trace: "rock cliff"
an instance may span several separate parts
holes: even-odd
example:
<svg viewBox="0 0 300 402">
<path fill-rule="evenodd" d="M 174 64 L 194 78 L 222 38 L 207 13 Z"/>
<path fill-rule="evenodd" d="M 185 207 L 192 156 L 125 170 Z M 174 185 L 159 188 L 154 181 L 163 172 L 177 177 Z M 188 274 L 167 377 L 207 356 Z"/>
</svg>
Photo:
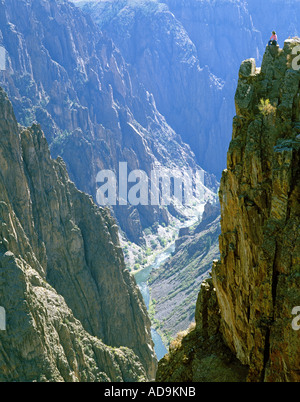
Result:
<svg viewBox="0 0 300 402">
<path fill-rule="evenodd" d="M 274 0 L 263 3 L 258 0 L 224 0 L 220 1 L 202 0 L 149 0 L 145 1 L 123 0 L 100 0 L 87 1 L 83 0 L 78 3 L 113 40 L 146 89 L 153 93 L 157 107 L 171 125 L 191 147 L 200 165 L 206 170 L 215 174 L 219 178 L 226 165 L 226 155 L 231 135 L 231 124 L 234 113 L 234 95 L 237 84 L 236 72 L 242 59 L 252 57 L 261 63 L 265 47 L 273 29 L 277 30 L 281 45 L 286 37 L 299 35 L 299 25 L 300 5 L 298 1 Z"/>
<path fill-rule="evenodd" d="M 241 57 L 257 57 L 262 46 L 260 33 L 255 30 L 246 5 L 238 0 L 221 2 L 185 0 L 149 0 L 145 1 L 119 0 L 112 2 L 108 0 L 96 1 L 81 2 L 84 12 L 89 14 L 112 39 L 133 71 L 145 88 L 154 95 L 157 107 L 171 126 L 193 150 L 199 164 L 206 170 L 220 177 L 222 171 L 226 165 L 226 152 L 230 139 L 232 118 L 234 114 L 234 104 L 233 99 L 236 83 L 233 73 L 240 64 Z"/>
<path fill-rule="evenodd" d="M 298 382 L 300 369 L 299 353 L 300 345 L 299 333 L 292 328 L 292 309 L 299 305 L 300 243 L 300 183 L 299 179 L 300 153 L 300 110 L 299 95 L 300 71 L 295 63 L 293 49 L 300 44 L 298 40 L 285 40 L 283 49 L 274 46 L 266 48 L 261 68 L 257 68 L 254 58 L 244 61 L 241 66 L 235 100 L 237 113 L 233 122 L 233 134 L 228 153 L 227 168 L 223 173 L 220 188 L 221 218 L 221 234 L 219 242 L 221 259 L 214 262 L 211 280 L 203 283 L 196 310 L 196 328 L 174 346 L 174 350 L 159 363 L 158 380 L 206 379 L 215 381 L 218 373 L 222 381 L 233 381 Z M 206 368 L 209 361 L 213 370 Z"/>
<path fill-rule="evenodd" d="M 134 280 L 125 268 L 123 256 L 118 237 L 118 229 L 108 210 L 97 207 L 89 196 L 79 191 L 69 179 L 65 165 L 61 158 L 51 159 L 47 143 L 43 133 L 37 124 L 25 129 L 17 124 L 12 107 L 5 93 L 0 89 L 0 303 L 6 312 L 6 331 L 0 331 L 0 381 L 134 381 L 151 379 L 155 376 L 156 362 L 150 328 L 150 323 L 142 297 Z"/>
</svg>

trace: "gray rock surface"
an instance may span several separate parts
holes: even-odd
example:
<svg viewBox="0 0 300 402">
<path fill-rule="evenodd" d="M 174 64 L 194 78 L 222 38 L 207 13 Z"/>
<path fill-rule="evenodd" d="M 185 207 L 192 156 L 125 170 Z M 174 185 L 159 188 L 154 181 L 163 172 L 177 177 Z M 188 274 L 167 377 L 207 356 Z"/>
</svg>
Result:
<svg viewBox="0 0 300 402">
<path fill-rule="evenodd" d="M 0 300 L 6 312 L 7 331 L 0 331 L 0 381 L 134 381 L 154 378 L 156 361 L 150 330 L 150 323 L 142 297 L 134 280 L 125 268 L 123 256 L 119 242 L 117 225 L 107 209 L 97 207 L 91 197 L 79 191 L 69 179 L 65 165 L 61 158 L 51 159 L 46 139 L 38 124 L 28 128 L 18 126 L 9 100 L 1 88 L 0 96 Z"/>
<path fill-rule="evenodd" d="M 262 49 L 261 35 L 254 27 L 246 5 L 239 0 L 218 2 L 186 0 L 167 0 L 163 1 L 151 0 L 139 2 L 129 0 L 112 2 L 106 0 L 102 1 L 81 2 L 84 11 L 89 14 L 112 39 L 134 71 L 131 75 L 136 75 L 148 91 L 153 94 L 158 109 L 172 127 L 192 149 L 200 165 L 206 170 L 220 177 L 222 171 L 226 165 L 226 152 L 230 139 L 232 117 L 234 116 L 234 105 L 232 101 L 236 87 L 237 77 L 235 73 L 240 64 L 240 60 L 250 56 L 258 58 Z"/>
</svg>

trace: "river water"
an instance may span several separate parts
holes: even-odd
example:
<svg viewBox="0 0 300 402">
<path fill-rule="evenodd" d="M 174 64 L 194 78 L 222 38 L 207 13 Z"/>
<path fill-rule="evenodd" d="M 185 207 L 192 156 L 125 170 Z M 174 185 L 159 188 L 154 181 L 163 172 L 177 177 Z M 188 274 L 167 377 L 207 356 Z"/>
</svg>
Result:
<svg viewBox="0 0 300 402">
<path fill-rule="evenodd" d="M 175 241 L 164 251 L 157 255 L 153 263 L 147 267 L 135 274 L 135 278 L 144 299 L 148 311 L 150 302 L 150 292 L 148 284 L 148 281 L 151 271 L 159 268 L 162 264 L 166 262 L 171 255 L 175 250 Z M 168 351 L 161 338 L 161 337 L 154 328 L 151 328 L 151 332 L 153 341 L 154 342 L 155 350 L 158 360 L 162 359 Z M 184 224 L 180 224 L 177 228 L 179 232 L 180 227 L 189 227 L 193 225 L 197 220 L 199 216 L 194 216 L 189 221 Z"/>
<path fill-rule="evenodd" d="M 147 309 L 149 309 L 150 301 L 150 292 L 148 282 L 149 277 L 152 270 L 157 269 L 168 259 L 175 250 L 175 242 L 161 253 L 156 256 L 155 260 L 152 264 L 140 271 L 135 275 L 136 282 L 139 287 L 145 302 Z M 155 350 L 158 360 L 164 357 L 164 356 L 168 351 L 163 342 L 160 336 L 154 328 L 151 328 L 151 333 L 153 341 L 155 346 Z"/>
</svg>

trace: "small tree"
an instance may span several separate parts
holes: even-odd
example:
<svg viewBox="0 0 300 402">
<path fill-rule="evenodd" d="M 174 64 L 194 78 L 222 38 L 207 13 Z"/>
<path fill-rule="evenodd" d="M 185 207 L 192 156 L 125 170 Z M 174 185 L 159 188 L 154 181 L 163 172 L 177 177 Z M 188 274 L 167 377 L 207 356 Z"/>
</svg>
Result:
<svg viewBox="0 0 300 402">
<path fill-rule="evenodd" d="M 271 115 L 275 116 L 276 112 L 276 106 L 274 106 L 271 104 L 269 99 L 263 100 L 265 99 L 261 99 L 258 107 L 260 111 L 264 116 L 268 116 Z"/>
</svg>

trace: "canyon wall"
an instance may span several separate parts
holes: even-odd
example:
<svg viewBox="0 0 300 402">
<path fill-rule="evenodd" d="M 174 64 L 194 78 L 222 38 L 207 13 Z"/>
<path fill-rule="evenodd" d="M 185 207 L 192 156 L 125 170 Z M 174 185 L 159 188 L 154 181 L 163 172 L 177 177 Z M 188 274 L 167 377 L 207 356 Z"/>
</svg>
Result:
<svg viewBox="0 0 300 402">
<path fill-rule="evenodd" d="M 154 165 L 171 169 L 180 168 L 198 169 L 193 153 L 176 132 L 168 125 L 164 116 L 158 111 L 152 94 L 146 90 L 128 68 L 120 52 L 109 37 L 101 31 L 91 19 L 69 1 L 8 0 L 0 2 L 0 45 L 6 49 L 7 59 L 6 71 L 0 71 L 0 83 L 11 99 L 18 121 L 26 126 L 36 122 L 40 124 L 48 141 L 53 157 L 61 156 L 66 163 L 69 175 L 79 189 L 93 196 L 95 201 L 97 188 L 96 177 L 100 170 L 109 169 L 119 174 L 119 162 L 127 162 L 129 171 L 140 169 L 149 174 Z M 157 223 L 168 224 L 168 215 L 162 207 L 130 207 L 111 208 L 122 229 L 130 241 L 143 245 L 143 229 Z"/>
<path fill-rule="evenodd" d="M 91 197 L 79 191 L 70 180 L 62 158 L 51 159 L 47 141 L 38 124 L 26 129 L 18 125 L 11 104 L 1 88 L 0 94 L 0 302 L 6 313 L 6 331 L 0 331 L 0 381 L 133 381 L 153 379 L 156 368 L 156 360 L 146 307 L 135 281 L 125 268 L 124 259 L 118 236 L 118 227 L 107 209 L 98 208 Z"/>
</svg>

